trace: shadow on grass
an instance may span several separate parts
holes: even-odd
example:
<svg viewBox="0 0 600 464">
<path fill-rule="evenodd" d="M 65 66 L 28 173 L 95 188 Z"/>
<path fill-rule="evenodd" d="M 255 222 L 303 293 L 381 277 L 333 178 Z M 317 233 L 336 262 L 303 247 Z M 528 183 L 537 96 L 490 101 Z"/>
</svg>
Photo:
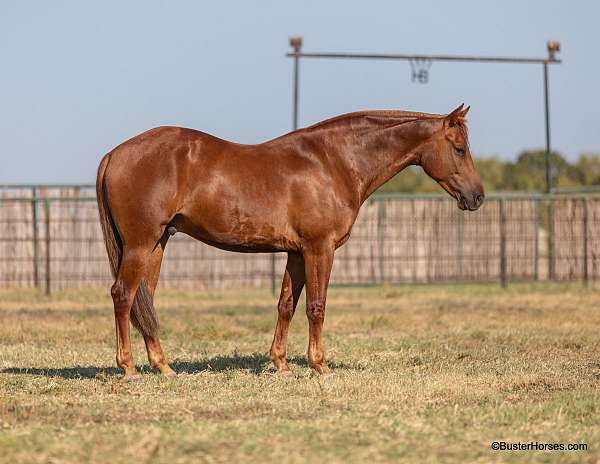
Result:
<svg viewBox="0 0 600 464">
<path fill-rule="evenodd" d="M 364 367 L 361 366 L 351 365 L 341 362 L 333 361 L 329 360 L 331 361 L 327 361 L 327 365 L 333 370 L 339 370 L 337 369 L 348 370 L 364 370 Z M 294 356 L 288 358 L 288 363 L 296 365 L 305 368 L 309 367 L 307 358 L 304 356 Z"/>
<path fill-rule="evenodd" d="M 268 369 L 269 358 L 263 354 L 259 353 L 255 353 L 251 355 L 234 355 L 216 356 L 211 358 L 194 361 L 176 360 L 170 364 L 173 370 L 178 373 L 194 374 L 207 371 L 220 372 L 232 370 L 246 370 L 256 374 L 261 374 Z"/>
<path fill-rule="evenodd" d="M 195 374 L 208 371 L 216 372 L 244 370 L 257 375 L 270 371 L 274 373 L 274 369 L 270 364 L 270 359 L 263 354 L 257 353 L 249 355 L 236 355 L 216 356 L 208 359 L 194 361 L 176 360 L 170 364 L 174 371 L 180 374 Z M 27 375 L 73 379 L 81 378 L 86 379 L 91 379 L 101 376 L 122 376 L 122 370 L 114 367 L 75 366 L 62 368 L 36 368 L 30 367 L 20 368 L 12 367 L 0 369 L 0 374 Z M 290 363 L 304 368 L 308 368 L 306 357 L 296 356 L 288 359 Z M 344 363 L 330 362 L 329 364 L 332 369 L 357 369 L 357 367 L 348 365 Z M 140 372 L 145 373 L 153 371 L 148 364 L 136 366 Z"/>
<path fill-rule="evenodd" d="M 58 377 L 67 379 L 84 378 L 95 378 L 98 376 L 112 376 L 122 374 L 122 370 L 114 367 L 104 367 L 104 368 L 89 366 L 73 366 L 75 367 L 57 368 L 35 368 L 31 367 L 19 368 L 12 367 L 0 369 L 0 374 L 27 375 L 49 377 Z"/>
</svg>

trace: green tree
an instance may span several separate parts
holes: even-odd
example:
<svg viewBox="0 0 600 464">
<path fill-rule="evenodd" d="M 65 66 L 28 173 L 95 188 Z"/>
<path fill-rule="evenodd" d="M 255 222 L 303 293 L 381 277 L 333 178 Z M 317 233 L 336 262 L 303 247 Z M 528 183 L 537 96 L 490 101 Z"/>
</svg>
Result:
<svg viewBox="0 0 600 464">
<path fill-rule="evenodd" d="M 508 163 L 506 167 L 506 182 L 505 186 L 507 190 L 526 191 L 545 191 L 546 187 L 546 162 L 545 153 L 543 150 L 523 151 L 515 163 Z M 577 180 L 572 166 L 558 153 L 552 152 L 550 155 L 550 160 L 552 171 L 553 187 L 561 187 L 577 185 Z"/>
<path fill-rule="evenodd" d="M 582 154 L 574 166 L 575 174 L 580 185 L 588 186 L 595 185 L 600 185 L 600 154 Z"/>
<path fill-rule="evenodd" d="M 497 191 L 506 189 L 506 170 L 507 163 L 494 156 L 495 157 L 485 158 L 475 160 L 476 169 L 480 175 L 485 191 Z"/>
</svg>

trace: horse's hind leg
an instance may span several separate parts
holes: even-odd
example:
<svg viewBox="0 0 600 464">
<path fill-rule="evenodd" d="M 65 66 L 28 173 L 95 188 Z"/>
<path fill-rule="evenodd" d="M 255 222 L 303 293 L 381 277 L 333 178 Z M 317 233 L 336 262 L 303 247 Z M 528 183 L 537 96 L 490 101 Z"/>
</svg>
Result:
<svg viewBox="0 0 600 464">
<path fill-rule="evenodd" d="M 113 299 L 116 327 L 116 334 L 117 350 L 116 359 L 117 365 L 125 370 L 125 379 L 130 379 L 135 378 L 138 374 L 134 365 L 131 347 L 130 332 L 130 312 L 137 290 L 144 275 L 148 257 L 148 253 L 144 250 L 140 249 L 129 250 L 125 248 L 119 269 L 117 273 L 116 279 L 111 289 L 111 294 Z"/>
<path fill-rule="evenodd" d="M 150 292 L 153 300 L 156 287 L 158 283 L 163 254 L 169 237 L 168 233 L 165 233 L 153 251 L 149 259 L 146 274 Z M 158 337 L 150 336 L 150 335 L 144 337 L 149 362 L 152 367 L 160 370 L 163 375 L 172 376 L 176 375 L 169 365 L 163 351 Z"/>
<path fill-rule="evenodd" d="M 294 253 L 290 252 L 288 258 L 284 274 L 278 306 L 278 319 L 270 352 L 270 356 L 276 367 L 279 373 L 289 372 L 290 371 L 286 358 L 288 329 L 305 282 L 304 264 L 302 256 Z"/>
</svg>

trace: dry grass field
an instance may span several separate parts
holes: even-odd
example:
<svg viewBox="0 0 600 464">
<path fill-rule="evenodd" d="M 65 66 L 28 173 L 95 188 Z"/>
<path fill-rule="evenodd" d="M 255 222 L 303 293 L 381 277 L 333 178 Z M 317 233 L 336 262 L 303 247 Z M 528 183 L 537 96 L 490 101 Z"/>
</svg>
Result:
<svg viewBox="0 0 600 464">
<path fill-rule="evenodd" d="M 266 290 L 207 292 L 159 291 L 157 307 L 162 322 L 163 344 L 179 376 L 175 379 L 162 378 L 149 370 L 140 336 L 134 338 L 134 356 L 144 375 L 140 382 L 124 383 L 114 365 L 114 323 L 107 289 L 58 293 L 49 298 L 29 290 L 0 291 L 0 461 L 58 463 L 103 462 L 119 463 L 248 462 L 598 462 L 600 455 L 600 289 L 583 289 L 577 284 L 514 284 L 505 291 L 494 285 L 385 287 L 362 289 L 331 288 L 325 327 L 326 352 L 336 375 L 323 379 L 310 372 L 305 360 L 307 325 L 303 307 L 299 308 L 292 326 L 289 352 L 294 376 L 277 377 L 266 356 L 276 319 L 275 298 Z M 587 443 L 588 451 L 492 451 L 491 442 Z"/>
</svg>

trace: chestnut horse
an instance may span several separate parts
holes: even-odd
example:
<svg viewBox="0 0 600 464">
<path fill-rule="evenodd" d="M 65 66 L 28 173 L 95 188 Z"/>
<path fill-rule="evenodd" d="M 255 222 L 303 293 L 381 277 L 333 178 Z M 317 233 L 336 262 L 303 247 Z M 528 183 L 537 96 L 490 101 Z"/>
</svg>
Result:
<svg viewBox="0 0 600 464">
<path fill-rule="evenodd" d="M 175 374 L 168 364 L 158 339 L 158 321 L 153 305 L 153 297 L 158 280 L 162 258 L 169 236 L 178 231 L 218 248 L 239 252 L 287 252 L 288 256 L 278 304 L 278 315 L 270 356 L 280 374 L 289 372 L 286 356 L 288 329 L 302 290 L 306 285 L 306 311 L 309 323 L 308 364 L 320 374 L 330 373 L 325 361 L 322 338 L 328 283 L 336 249 L 347 241 L 361 205 L 381 185 L 409 165 L 419 165 L 453 197 L 461 209 L 475 210 L 482 204 L 484 192 L 470 153 L 465 117 L 468 109 L 462 105 L 447 115 L 399 111 L 368 111 L 344 114 L 258 145 L 235 144 L 192 129 L 169 127 L 154 128 L 125 142 L 102 158 L 97 175 L 97 197 L 104 238 L 115 281 L 111 289 L 116 323 L 117 363 L 129 379 L 136 376 L 130 341 L 130 320 L 143 335 L 150 365 L 166 375 Z"/>
</svg>

